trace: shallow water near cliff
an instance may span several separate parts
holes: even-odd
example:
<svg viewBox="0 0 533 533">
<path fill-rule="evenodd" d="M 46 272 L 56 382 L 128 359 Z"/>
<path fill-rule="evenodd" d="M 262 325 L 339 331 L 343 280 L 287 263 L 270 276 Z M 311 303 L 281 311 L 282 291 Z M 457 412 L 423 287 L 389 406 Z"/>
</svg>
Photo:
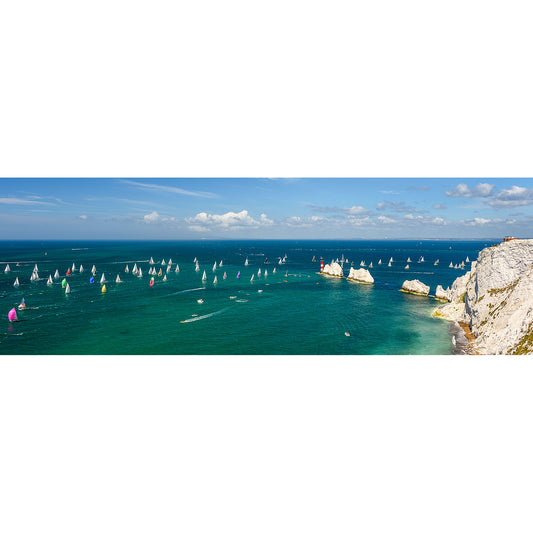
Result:
<svg viewBox="0 0 533 533">
<path fill-rule="evenodd" d="M 447 267 L 451 261 L 456 264 L 469 258 L 475 260 L 479 251 L 493 242 L 395 241 L 201 241 L 193 242 L 0 242 L 0 313 L 4 317 L 0 329 L 0 354 L 384 354 L 450 354 L 459 352 L 452 342 L 451 323 L 431 317 L 432 310 L 440 304 L 433 299 L 400 293 L 399 289 L 405 279 L 417 279 L 429 285 L 433 294 L 438 283 L 445 288 L 466 271 Z M 351 264 L 358 269 L 361 261 L 374 264 L 369 270 L 375 279 L 373 286 L 320 276 L 320 257 L 326 262 L 343 257 L 349 261 L 343 265 L 346 276 Z M 172 267 L 165 282 L 156 275 L 154 287 L 149 287 L 148 262 L 152 256 L 158 270 L 167 271 L 160 261 L 172 259 Z M 75 272 L 67 278 L 72 293 L 66 295 L 60 283 L 72 263 L 85 269 L 84 273 Z M 9 323 L 6 314 L 25 297 L 27 309 L 18 312 L 19 322 Z M 45 281 L 57 268 L 62 277 L 49 287 Z M 144 271 L 141 279 L 130 274 L 134 262 Z M 39 269 L 39 281 L 29 281 L 35 263 Z M 107 293 L 102 294 L 99 279 L 105 273 Z M 95 283 L 89 283 L 93 263 L 96 267 Z M 409 270 L 404 270 L 408 256 L 412 260 Z M 194 258 L 199 260 L 200 272 L 195 271 Z M 12 284 L 18 275 L 20 286 L 16 289 Z M 204 269 L 208 278 L 205 283 L 200 279 Z M 118 273 L 124 283 L 114 283 Z M 12 272 L 3 273 L 7 262 Z M 393 260 L 391 268 L 387 266 L 390 256 Z M 128 264 L 130 273 L 123 272 Z"/>
</svg>

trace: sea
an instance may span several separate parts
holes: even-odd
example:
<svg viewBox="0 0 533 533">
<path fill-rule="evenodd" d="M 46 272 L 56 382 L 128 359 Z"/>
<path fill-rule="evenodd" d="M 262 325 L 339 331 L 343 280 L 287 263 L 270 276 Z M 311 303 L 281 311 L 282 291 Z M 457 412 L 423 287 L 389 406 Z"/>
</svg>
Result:
<svg viewBox="0 0 533 533">
<path fill-rule="evenodd" d="M 82 241 L 2 241 L 0 247 L 0 354 L 26 355 L 33 354 L 97 355 L 101 354 L 250 355 L 438 355 L 465 353 L 465 340 L 457 324 L 432 317 L 432 312 L 440 303 L 431 297 L 422 297 L 399 292 L 403 281 L 417 279 L 430 286 L 430 296 L 439 284 L 445 288 L 467 272 L 480 251 L 495 241 L 395 241 L 271 240 L 222 241 L 201 240 L 197 241 Z M 343 260 L 344 275 L 364 263 L 376 281 L 372 286 L 320 275 L 320 261 Z M 8 312 L 16 307 L 18 321 L 9 323 Z M 57 269 L 60 277 L 47 286 L 47 280 Z M 142 278 L 131 273 L 135 265 L 142 270 Z M 39 280 L 29 281 L 36 264 Z M 449 267 L 465 261 L 465 270 Z M 106 292 L 102 292 L 101 275 L 105 276 Z M 62 286 L 63 278 L 68 282 L 70 294 Z M 26 309 L 17 309 L 24 298 Z M 152 266 L 157 272 L 154 276 L 148 273 Z M 90 274 L 94 264 L 96 275 Z M 11 272 L 4 272 L 8 263 Z M 122 282 L 115 282 L 118 273 Z M 14 286 L 16 276 L 20 285 Z"/>
</svg>

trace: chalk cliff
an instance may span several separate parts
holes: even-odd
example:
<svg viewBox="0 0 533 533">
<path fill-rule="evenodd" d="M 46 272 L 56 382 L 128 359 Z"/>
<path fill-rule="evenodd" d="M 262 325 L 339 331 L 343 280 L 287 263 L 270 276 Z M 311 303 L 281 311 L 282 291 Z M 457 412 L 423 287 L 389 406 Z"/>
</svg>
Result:
<svg viewBox="0 0 533 533">
<path fill-rule="evenodd" d="M 429 293 L 430 287 L 419 281 L 420 280 L 414 279 L 416 280 L 405 280 L 400 290 L 404 292 L 410 293 L 418 295 L 427 296 Z"/>
<path fill-rule="evenodd" d="M 449 293 L 450 303 L 442 306 L 435 310 L 433 315 L 467 324 L 476 339 L 471 341 L 472 351 L 482 354 L 533 354 L 533 239 L 507 241 L 480 251 L 477 262 L 471 262 L 471 271 L 456 279 Z"/>
<path fill-rule="evenodd" d="M 323 270 L 322 273 L 328 275 L 338 277 L 343 277 L 343 273 L 342 266 L 338 263 L 334 261 L 333 261 L 329 264 L 325 265 Z"/>
</svg>

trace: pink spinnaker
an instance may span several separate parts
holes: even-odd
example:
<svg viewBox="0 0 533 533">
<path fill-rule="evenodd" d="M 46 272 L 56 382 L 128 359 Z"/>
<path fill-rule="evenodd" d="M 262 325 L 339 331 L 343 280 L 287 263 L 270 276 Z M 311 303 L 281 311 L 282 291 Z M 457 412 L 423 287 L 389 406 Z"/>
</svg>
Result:
<svg viewBox="0 0 533 533">
<path fill-rule="evenodd" d="M 13 308 L 9 311 L 8 316 L 8 318 L 10 322 L 15 321 L 17 320 L 17 316 L 15 308 Z"/>
</svg>

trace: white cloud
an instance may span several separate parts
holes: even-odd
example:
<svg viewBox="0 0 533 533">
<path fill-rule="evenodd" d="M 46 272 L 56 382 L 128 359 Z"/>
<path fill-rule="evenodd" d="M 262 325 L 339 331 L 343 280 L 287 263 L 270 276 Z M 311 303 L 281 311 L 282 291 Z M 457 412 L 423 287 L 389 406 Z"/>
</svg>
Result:
<svg viewBox="0 0 533 533">
<path fill-rule="evenodd" d="M 161 185 L 149 183 L 136 182 L 131 180 L 121 179 L 120 182 L 140 188 L 149 189 L 157 191 L 168 192 L 177 194 L 186 195 L 209 198 L 215 198 L 218 196 L 216 194 L 208 192 L 196 191 L 191 191 L 176 187 L 170 186 Z"/>
<path fill-rule="evenodd" d="M 19 205 L 33 205 L 37 204 L 44 205 L 53 205 L 53 203 L 40 201 L 23 199 L 22 198 L 6 197 L 0 197 L 0 204 Z"/>
<path fill-rule="evenodd" d="M 378 221 L 379 221 L 382 223 L 392 223 L 396 222 L 395 220 L 386 216 L 381 215 L 381 216 L 378 217 Z"/>
<path fill-rule="evenodd" d="M 146 223 L 150 224 L 151 223 L 170 222 L 174 222 L 176 218 L 172 217 L 164 217 L 158 214 L 157 211 L 153 211 L 153 212 L 149 214 L 144 216 L 142 220 Z"/>
<path fill-rule="evenodd" d="M 469 189 L 467 185 L 463 183 L 457 185 L 454 189 L 445 192 L 446 195 L 450 197 L 487 197 L 491 195 L 494 185 L 486 183 L 481 183 L 477 184 L 473 189 Z"/>
<path fill-rule="evenodd" d="M 533 188 L 529 189 L 514 185 L 508 189 L 501 190 L 489 203 L 492 207 L 510 207 L 523 206 L 533 204 Z"/>
<path fill-rule="evenodd" d="M 355 215 L 364 214 L 369 212 L 368 210 L 361 206 L 353 206 L 349 208 L 343 208 L 342 211 L 343 212 L 349 215 Z"/>
<path fill-rule="evenodd" d="M 256 220 L 248 214 L 248 210 L 243 210 L 237 213 L 231 211 L 221 215 L 202 212 L 193 217 L 186 218 L 185 221 L 190 224 L 189 228 L 199 232 L 199 227 L 208 230 L 211 228 L 219 228 L 232 230 L 237 229 L 272 225 L 273 221 L 269 219 L 265 214 L 261 214 L 260 220 Z"/>
<path fill-rule="evenodd" d="M 79 215 L 79 217 L 78 218 L 83 220 L 87 220 L 88 216 L 87 218 L 87 215 Z"/>
</svg>

